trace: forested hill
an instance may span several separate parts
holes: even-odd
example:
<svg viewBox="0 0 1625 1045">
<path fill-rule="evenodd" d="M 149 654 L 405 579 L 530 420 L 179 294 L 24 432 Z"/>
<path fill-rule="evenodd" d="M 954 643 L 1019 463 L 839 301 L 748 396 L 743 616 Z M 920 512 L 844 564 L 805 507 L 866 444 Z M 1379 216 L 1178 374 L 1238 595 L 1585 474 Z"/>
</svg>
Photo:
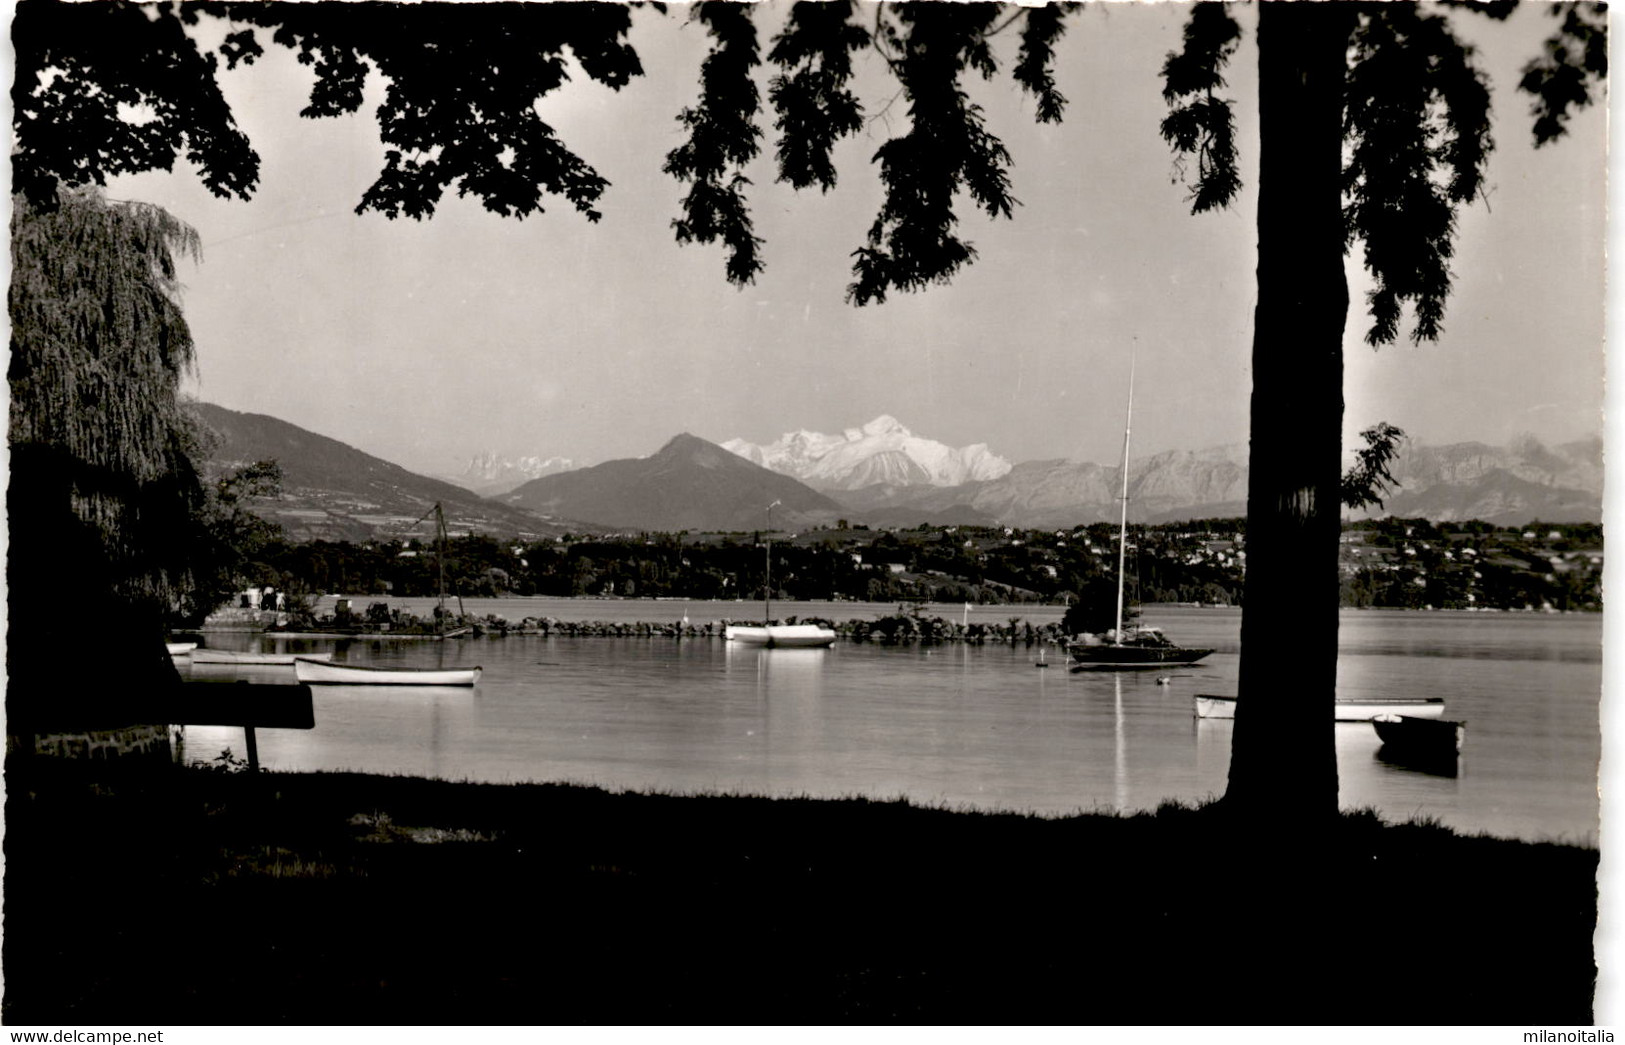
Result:
<svg viewBox="0 0 1625 1045">
<path fill-rule="evenodd" d="M 581 532 L 581 525 L 566 526 L 519 507 L 485 500 L 465 488 L 411 472 L 339 441 L 267 415 L 238 412 L 207 403 L 195 403 L 194 411 L 213 436 L 208 458 L 210 475 L 224 474 L 257 460 L 277 460 L 283 471 L 283 495 L 273 503 L 257 506 L 257 511 L 283 526 L 292 539 L 364 540 L 376 536 L 428 535 L 430 523 L 416 523 L 437 501 L 442 503 L 452 532 L 476 531 L 501 536 L 554 536 L 567 530 Z"/>
</svg>

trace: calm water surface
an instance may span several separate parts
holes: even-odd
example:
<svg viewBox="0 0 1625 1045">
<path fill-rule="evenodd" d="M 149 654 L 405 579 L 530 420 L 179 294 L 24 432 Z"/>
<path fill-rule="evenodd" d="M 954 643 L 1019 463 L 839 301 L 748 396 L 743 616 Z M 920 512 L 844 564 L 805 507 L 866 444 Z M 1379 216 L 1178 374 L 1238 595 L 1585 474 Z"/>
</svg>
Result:
<svg viewBox="0 0 1625 1045">
<path fill-rule="evenodd" d="M 481 664 L 486 672 L 476 689 L 315 687 L 316 729 L 260 732 L 259 755 L 268 767 L 291 770 L 344 769 L 488 781 L 569 781 L 622 789 L 786 795 L 907 797 L 915 802 L 1060 814 L 1096 808 L 1150 809 L 1166 798 L 1197 800 L 1223 793 L 1232 723 L 1192 718 L 1194 693 L 1235 693 L 1240 614 L 1237 610 L 1152 608 L 1144 615 L 1181 643 L 1217 649 L 1202 665 L 1163 673 L 1069 673 L 1054 649 L 1039 670 L 1040 649 L 1016 646 L 883 647 L 842 642 L 827 651 L 734 648 L 719 640 L 522 636 L 445 642 L 280 640 L 285 648 L 336 649 L 339 662 L 422 666 Z M 1393 819 L 1427 814 L 1462 829 L 1528 838 L 1597 841 L 1601 617 L 1347 611 L 1342 616 L 1339 688 L 1346 697 L 1443 696 L 1447 717 L 1468 721 L 1467 739 L 1456 777 L 1425 773 L 1380 761 L 1369 724 L 1338 724 L 1337 742 L 1343 806 L 1374 806 Z M 704 621 L 756 613 L 750 604 L 546 599 L 469 599 L 469 613 L 593 620 Z M 896 605 L 776 603 L 774 614 L 867 619 Z M 194 759 L 243 748 L 241 730 L 190 727 L 186 744 Z M 970 621 L 1055 620 L 1060 607 L 971 607 Z M 212 633 L 205 644 L 229 648 L 275 648 L 274 640 Z M 238 673 L 265 682 L 291 681 L 291 668 L 259 668 Z M 957 604 L 927 610 L 957 620 L 967 612 Z M 390 600 L 420 609 L 433 600 Z"/>
</svg>

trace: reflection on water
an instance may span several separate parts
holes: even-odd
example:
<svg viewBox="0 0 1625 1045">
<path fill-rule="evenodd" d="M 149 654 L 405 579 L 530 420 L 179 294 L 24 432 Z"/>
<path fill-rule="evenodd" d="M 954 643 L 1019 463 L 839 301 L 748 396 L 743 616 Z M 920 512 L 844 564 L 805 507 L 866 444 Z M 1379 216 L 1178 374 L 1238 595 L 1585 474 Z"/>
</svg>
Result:
<svg viewBox="0 0 1625 1045">
<path fill-rule="evenodd" d="M 1062 814 L 1095 808 L 1151 809 L 1166 798 L 1202 800 L 1225 790 L 1232 722 L 1193 719 L 1196 692 L 1235 692 L 1239 615 L 1233 611 L 1151 611 L 1146 617 L 1185 642 L 1218 650 L 1199 665 L 1166 673 L 1080 673 L 1035 669 L 1038 649 L 1014 646 L 885 647 L 839 643 L 831 649 L 764 649 L 702 639 L 514 637 L 441 643 L 309 641 L 303 648 L 334 650 L 339 662 L 427 667 L 483 663 L 485 676 L 476 688 L 315 686 L 315 731 L 260 731 L 259 758 L 270 768 L 398 772 L 456 779 L 573 781 L 615 788 L 910 798 L 917 802 Z M 1596 838 L 1600 619 L 1593 617 L 1346 613 L 1338 683 L 1345 696 L 1444 696 L 1447 716 L 1469 723 L 1458 775 L 1451 777 L 1387 763 L 1369 723 L 1338 724 L 1336 739 L 1344 807 L 1374 806 L 1390 817 L 1431 815 L 1460 828 L 1533 838 Z M 190 728 L 187 750 L 205 760 L 227 746 L 241 753 L 241 730 Z M 292 668 L 235 669 L 271 680 Z"/>
<path fill-rule="evenodd" d="M 1409 752 L 1392 750 L 1388 744 L 1378 746 L 1374 756 L 1378 761 L 1392 768 L 1422 773 L 1428 775 L 1455 778 L 1460 775 L 1460 754 L 1453 757 L 1443 754 L 1427 758 L 1420 758 Z"/>
<path fill-rule="evenodd" d="M 1124 735 L 1125 727 L 1125 718 L 1123 704 L 1123 676 L 1119 673 L 1113 675 L 1114 693 L 1114 733 L 1115 755 L 1114 767 L 1115 777 L 1115 808 L 1126 809 L 1131 807 L 1127 782 L 1127 758 Z"/>
</svg>

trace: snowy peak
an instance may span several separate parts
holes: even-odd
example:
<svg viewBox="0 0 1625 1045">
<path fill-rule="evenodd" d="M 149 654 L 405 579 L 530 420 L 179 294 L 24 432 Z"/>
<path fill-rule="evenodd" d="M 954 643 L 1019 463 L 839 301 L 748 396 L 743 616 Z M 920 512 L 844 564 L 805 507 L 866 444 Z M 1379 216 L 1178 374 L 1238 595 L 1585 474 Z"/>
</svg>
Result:
<svg viewBox="0 0 1625 1045">
<path fill-rule="evenodd" d="M 540 477 L 574 469 L 577 465 L 569 459 L 560 457 L 523 456 L 513 459 L 505 458 L 494 452 L 486 452 L 473 457 L 454 481 L 484 496 L 491 496 L 509 491 L 526 482 Z"/>
<path fill-rule="evenodd" d="M 759 445 L 737 438 L 721 444 L 725 449 L 752 462 L 826 490 L 852 490 L 879 484 L 898 486 L 955 486 L 970 481 L 995 479 L 1009 472 L 1012 465 L 980 443 L 958 449 L 915 435 L 896 418 L 884 414 L 861 426 L 845 429 L 839 436 L 804 430 L 785 433 L 770 444 Z"/>
<path fill-rule="evenodd" d="M 891 415 L 883 414 L 857 429 L 847 429 L 846 434 L 848 441 L 856 441 L 866 436 L 871 437 L 897 436 L 908 439 L 913 435 L 904 425 Z"/>
</svg>

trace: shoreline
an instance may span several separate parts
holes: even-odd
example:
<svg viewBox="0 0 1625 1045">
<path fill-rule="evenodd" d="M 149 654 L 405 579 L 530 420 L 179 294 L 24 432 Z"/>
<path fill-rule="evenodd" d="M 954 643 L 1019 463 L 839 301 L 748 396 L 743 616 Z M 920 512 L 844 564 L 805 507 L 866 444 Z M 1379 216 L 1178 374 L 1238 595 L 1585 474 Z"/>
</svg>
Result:
<svg viewBox="0 0 1625 1045">
<path fill-rule="evenodd" d="M 458 624 L 472 626 L 472 634 L 447 636 L 411 631 L 294 630 L 226 624 L 174 630 L 176 635 L 246 635 L 293 640 L 443 641 L 514 636 L 566 637 L 665 638 L 680 640 L 722 640 L 724 628 L 731 624 L 761 624 L 760 618 L 726 618 L 702 623 L 671 621 L 566 620 L 555 617 L 527 617 L 515 622 L 489 615 L 485 619 L 462 618 Z M 875 641 L 885 644 L 932 643 L 1063 645 L 1073 639 L 1062 632 L 1058 621 L 977 622 L 968 624 L 939 616 L 893 614 L 869 620 L 851 619 L 836 621 L 817 616 L 775 618 L 775 623 L 822 623 L 834 630 L 838 638 L 856 642 Z M 1426 613 L 1525 614 L 1542 618 L 1599 615 L 1601 611 L 1556 611 L 1436 610 L 1397 608 L 1346 607 L 1345 611 L 1359 613 Z"/>
<path fill-rule="evenodd" d="M 514 625 L 475 620 L 473 634 L 446 638 L 430 634 L 340 631 L 284 631 L 268 630 L 252 633 L 275 638 L 295 639 L 455 641 L 464 638 L 500 638 L 509 636 L 653 638 L 724 641 L 724 629 L 731 624 L 760 624 L 759 620 L 723 620 L 701 624 L 641 621 L 631 622 L 597 620 L 575 621 L 527 618 Z M 939 618 L 892 617 L 874 621 L 829 622 L 820 618 L 799 618 L 800 623 L 822 622 L 833 629 L 839 639 L 893 643 L 909 642 L 1022 643 L 1029 645 L 1041 642 L 1058 645 L 1068 640 L 1054 623 L 1035 626 L 1028 621 L 1018 625 L 980 624 L 962 625 Z M 243 629 L 221 629 L 221 633 L 244 634 Z M 198 631 L 206 636 L 212 629 L 205 628 Z"/>
</svg>

